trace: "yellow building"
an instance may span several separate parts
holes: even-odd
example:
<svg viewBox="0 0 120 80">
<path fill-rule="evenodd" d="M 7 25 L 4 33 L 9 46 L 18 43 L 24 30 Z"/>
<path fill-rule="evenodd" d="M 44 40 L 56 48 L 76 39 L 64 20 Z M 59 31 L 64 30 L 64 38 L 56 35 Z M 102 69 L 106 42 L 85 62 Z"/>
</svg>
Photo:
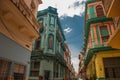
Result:
<svg viewBox="0 0 120 80">
<path fill-rule="evenodd" d="M 41 27 L 36 20 L 36 15 L 37 9 L 39 4 L 41 4 L 41 0 L 0 0 L 0 45 L 1 43 L 0 48 L 0 80 L 28 80 L 29 74 L 30 62 L 31 50 L 34 39 L 38 38 L 39 34 L 38 32 Z"/>
<path fill-rule="evenodd" d="M 106 13 L 108 15 L 105 10 L 107 9 L 105 8 L 104 7 L 105 1 L 107 1 L 108 3 L 108 0 L 88 0 L 86 3 L 85 21 L 85 37 L 84 42 L 85 59 L 86 75 L 86 79 L 91 80 L 120 80 L 120 66 L 119 62 L 120 58 L 119 42 L 119 38 L 117 36 L 120 34 L 116 34 L 116 35 L 113 39 L 112 36 L 115 35 L 117 29 L 118 29 L 116 25 L 119 25 L 113 22 L 115 20 L 110 17 L 106 17 Z M 107 2 L 105 6 L 109 6 L 107 4 Z M 110 0 L 109 2 L 112 1 L 112 0 Z M 113 0 L 113 1 L 117 1 L 115 0 Z"/>
<path fill-rule="evenodd" d="M 86 75 L 89 80 L 93 80 L 95 79 L 102 80 L 107 80 L 105 79 L 112 80 L 119 80 L 120 78 L 120 66 L 119 62 L 120 58 L 120 50 L 113 49 L 110 47 L 100 47 L 102 48 L 98 48 L 89 50 L 88 56 L 90 57 L 87 57 L 85 64 L 87 66 L 86 69 Z"/>
</svg>

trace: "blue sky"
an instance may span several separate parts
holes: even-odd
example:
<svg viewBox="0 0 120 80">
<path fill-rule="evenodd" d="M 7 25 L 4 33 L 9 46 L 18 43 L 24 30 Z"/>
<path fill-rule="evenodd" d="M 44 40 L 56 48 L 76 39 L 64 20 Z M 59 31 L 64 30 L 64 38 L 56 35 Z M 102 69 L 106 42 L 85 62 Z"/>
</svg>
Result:
<svg viewBox="0 0 120 80">
<path fill-rule="evenodd" d="M 82 48 L 83 42 L 83 35 L 84 19 L 84 13 L 85 7 L 84 5 L 86 0 L 42 0 L 43 3 L 39 5 L 39 6 L 38 10 L 42 10 L 48 8 L 48 6 L 53 6 L 51 7 L 57 8 L 58 15 L 61 22 L 62 27 L 64 34 L 66 38 L 66 41 L 65 41 L 68 45 L 71 52 L 71 60 L 74 66 L 76 73 L 78 69 L 78 66 L 79 62 L 78 57 L 79 53 Z"/>
<path fill-rule="evenodd" d="M 62 19 L 60 19 L 62 27 L 64 30 L 64 34 L 66 38 L 66 42 L 68 45 L 70 49 L 71 53 L 71 57 L 74 58 L 78 58 L 78 55 L 81 49 L 83 42 L 83 30 L 84 16 L 80 16 L 74 15 L 76 16 L 70 17 L 68 16 Z"/>
</svg>

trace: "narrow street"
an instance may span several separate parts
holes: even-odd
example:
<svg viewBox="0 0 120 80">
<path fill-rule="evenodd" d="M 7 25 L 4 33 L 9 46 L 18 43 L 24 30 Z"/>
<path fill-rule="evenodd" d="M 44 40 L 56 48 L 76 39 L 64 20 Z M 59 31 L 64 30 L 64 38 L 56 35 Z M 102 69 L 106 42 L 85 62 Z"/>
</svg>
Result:
<svg viewBox="0 0 120 80">
<path fill-rule="evenodd" d="M 120 63 L 119 65 L 120 57 L 120 16 L 119 6 L 120 0 L 64 0 L 66 1 L 58 0 L 0 0 L 0 45 L 1 43 L 0 50 L 1 50 L 0 55 L 0 80 L 120 80 Z"/>
</svg>

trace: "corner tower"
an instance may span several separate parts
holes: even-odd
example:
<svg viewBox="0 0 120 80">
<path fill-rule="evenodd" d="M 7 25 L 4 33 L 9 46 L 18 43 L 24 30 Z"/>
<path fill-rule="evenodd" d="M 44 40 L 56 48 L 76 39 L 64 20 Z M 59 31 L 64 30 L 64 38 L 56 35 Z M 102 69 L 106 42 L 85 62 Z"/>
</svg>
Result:
<svg viewBox="0 0 120 80">
<path fill-rule="evenodd" d="M 39 77 L 43 77 L 44 79 L 45 80 L 49 80 L 47 79 L 51 80 L 59 78 L 63 79 L 64 78 L 65 68 L 64 57 L 65 49 L 64 45 L 65 37 L 62 30 L 60 22 L 58 16 L 57 9 L 55 8 L 49 7 L 46 9 L 38 12 L 37 19 L 40 25 L 42 25 L 42 27 L 39 31 L 40 34 L 38 39 L 36 40 L 35 41 L 33 48 L 33 50 L 31 58 L 31 72 L 30 76 L 31 76 L 30 78 L 31 80 L 36 78 L 38 80 Z M 35 71 L 36 69 L 37 68 L 37 71 Z M 37 67 L 35 67 L 36 65 Z"/>
</svg>

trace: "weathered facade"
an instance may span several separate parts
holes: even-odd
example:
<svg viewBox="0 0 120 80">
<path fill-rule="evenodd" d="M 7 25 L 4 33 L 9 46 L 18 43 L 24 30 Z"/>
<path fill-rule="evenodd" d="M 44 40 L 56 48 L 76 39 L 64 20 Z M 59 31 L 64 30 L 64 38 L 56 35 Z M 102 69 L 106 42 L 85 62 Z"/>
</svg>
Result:
<svg viewBox="0 0 120 80">
<path fill-rule="evenodd" d="M 120 10 L 119 6 L 120 2 L 119 0 L 112 0 L 106 1 L 108 0 L 102 0 L 105 10 L 107 18 L 108 17 L 112 17 L 113 19 L 113 21 L 115 25 L 115 32 L 114 33 L 110 38 L 108 42 L 108 45 L 118 49 L 120 49 L 120 42 L 119 44 L 120 38 L 120 13 L 119 8 Z"/>
<path fill-rule="evenodd" d="M 37 19 L 40 25 L 42 24 L 42 28 L 39 31 L 40 34 L 38 39 L 36 40 L 35 41 L 33 48 L 31 59 L 31 65 L 30 76 L 30 80 L 37 80 L 41 77 L 43 77 L 44 80 L 63 80 L 65 76 L 64 73 L 65 75 L 65 69 L 66 65 L 65 63 L 64 56 L 65 50 L 66 50 L 64 45 L 65 37 L 62 30 L 60 22 L 58 17 L 57 10 L 56 8 L 49 7 L 46 9 L 38 12 Z"/>
<path fill-rule="evenodd" d="M 26 0 L 0 0 L 0 42 L 1 46 L 0 47 L 1 51 L 0 56 L 0 80 L 28 80 L 29 75 L 30 59 L 31 52 L 32 48 L 33 40 L 37 38 L 39 36 L 38 31 L 41 26 L 38 24 L 35 18 L 36 13 L 38 6 L 41 2 L 41 0 L 35 0 L 37 1 L 31 0 L 29 0 L 29 2 Z M 34 4 L 34 8 L 33 6 L 32 4 Z"/>
<path fill-rule="evenodd" d="M 79 65 L 78 72 L 77 76 L 82 79 L 85 80 L 86 80 L 86 73 L 84 72 L 86 72 L 84 63 L 85 59 L 84 60 L 85 56 L 84 58 L 84 52 L 82 50 L 79 55 L 79 62 L 80 60 Z"/>
<path fill-rule="evenodd" d="M 64 73 L 65 77 L 64 75 L 64 80 L 75 80 L 76 76 L 75 73 L 76 75 L 75 70 L 72 64 L 71 63 L 71 53 L 66 43 L 64 44 L 66 51 L 65 49 L 64 58 L 66 66 L 65 69 L 65 75 Z"/>
<path fill-rule="evenodd" d="M 112 80 L 119 80 L 120 78 L 120 68 L 119 70 L 120 65 L 118 64 L 120 57 L 120 50 L 118 49 L 112 48 L 112 47 L 107 45 L 107 43 L 109 39 L 114 33 L 116 28 L 113 22 L 113 20 L 112 18 L 108 18 L 106 17 L 106 13 L 104 8 L 102 0 L 88 0 L 86 3 L 85 20 L 85 26 L 84 37 L 85 35 L 84 43 L 85 59 L 86 75 L 86 79 L 91 80 L 107 80 L 105 79 Z"/>
<path fill-rule="evenodd" d="M 65 73 L 65 80 L 70 80 L 71 75 L 70 77 L 70 71 L 71 71 L 69 66 L 71 65 L 71 55 L 68 47 L 66 43 L 65 46 L 65 48 L 66 50 L 64 54 L 64 59 L 66 64 Z"/>
</svg>

